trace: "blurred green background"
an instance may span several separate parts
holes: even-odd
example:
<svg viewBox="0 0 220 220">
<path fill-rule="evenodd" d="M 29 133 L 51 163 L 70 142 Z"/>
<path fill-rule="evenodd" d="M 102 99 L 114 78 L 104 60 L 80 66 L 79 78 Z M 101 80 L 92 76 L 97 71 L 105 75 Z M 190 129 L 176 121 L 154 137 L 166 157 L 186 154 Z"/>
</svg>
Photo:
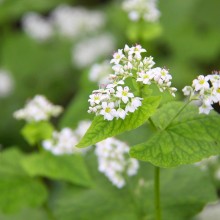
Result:
<svg viewBox="0 0 220 220">
<path fill-rule="evenodd" d="M 190 85 L 195 76 L 202 74 L 210 74 L 215 70 L 220 71 L 220 0 L 190 0 L 180 1 L 172 0 L 158 0 L 158 7 L 161 13 L 159 22 L 152 24 L 143 21 L 135 22 L 130 21 L 126 13 L 121 8 L 121 1 L 101 0 L 4 0 L 0 2 L 0 70 L 6 70 L 10 75 L 13 88 L 7 96 L 0 96 L 0 144 L 3 149 L 16 145 L 27 151 L 31 151 L 19 132 L 25 122 L 16 121 L 13 117 L 13 112 L 23 107 L 25 102 L 37 94 L 43 94 L 54 103 L 64 106 L 65 111 L 59 119 L 53 121 L 55 125 L 61 127 L 68 126 L 74 128 L 81 119 L 93 119 L 87 112 L 89 95 L 93 89 L 97 88 L 97 84 L 89 80 L 88 74 L 92 65 L 97 62 L 101 62 L 107 59 L 111 59 L 113 52 L 119 48 L 123 48 L 125 44 L 132 45 L 139 43 L 147 50 L 147 56 L 153 56 L 157 66 L 168 68 L 173 77 L 173 86 L 178 88 L 178 99 L 183 99 L 181 91 L 185 85 Z M 91 168 L 91 176 L 98 181 L 96 188 L 84 191 L 83 187 L 75 186 L 71 188 L 68 184 L 46 183 L 53 192 L 50 197 L 57 219 L 63 220 L 74 219 L 72 216 L 77 213 L 75 219 L 88 220 L 90 213 L 94 208 L 93 204 L 87 203 L 88 199 L 96 196 L 96 204 L 103 206 L 103 201 L 110 202 L 101 209 L 97 209 L 97 215 L 103 219 L 110 220 L 137 219 L 126 211 L 132 207 L 124 205 L 124 200 L 119 199 L 125 197 L 130 205 L 132 198 L 128 198 L 127 191 L 118 191 L 102 176 L 97 171 L 97 164 L 89 164 L 92 156 L 88 156 L 87 166 Z M 23 20 L 25 15 L 30 12 L 36 12 L 48 21 L 55 9 L 62 5 L 66 5 L 100 11 L 105 17 L 103 25 L 100 29 L 88 32 L 85 27 L 77 37 L 66 37 L 56 34 L 50 39 L 45 41 L 40 41 L 32 38 L 23 28 Z M 177 170 L 165 171 L 168 179 L 164 183 L 164 197 L 172 196 L 168 203 L 167 219 L 171 219 L 170 214 L 175 209 L 179 220 L 184 220 L 198 212 L 205 203 L 213 199 L 214 190 L 204 174 L 196 172 L 196 168 L 181 168 Z M 93 51 L 100 50 L 107 51 L 96 56 L 87 51 L 80 57 L 84 60 L 88 59 L 88 54 L 94 58 L 88 65 L 81 65 L 73 60 L 73 52 L 80 44 L 84 44 L 85 40 L 98 38 L 103 35 L 110 36 L 113 45 L 106 45 L 100 49 L 100 44 L 94 44 Z M 31 216 L 30 219 L 47 219 L 45 211 L 34 209 L 26 209 L 19 213 L 19 219 L 23 219 L 27 216 Z M 141 128 L 132 135 L 123 138 L 130 144 L 135 144 L 136 139 L 141 140 L 146 138 L 145 130 Z M 140 173 L 149 180 L 148 185 L 152 182 L 152 169 L 145 164 Z M 184 195 L 185 203 L 180 199 L 180 205 L 171 202 L 179 191 Z M 117 214 L 121 212 L 121 216 L 113 215 L 105 219 L 105 213 L 110 213 L 115 205 Z M 195 206 L 191 205 L 189 191 L 197 198 Z M 7 220 L 18 219 L 18 217 L 7 217 L 0 214 L 0 219 Z M 16 161 L 20 156 L 13 152 L 12 161 Z M 88 210 L 83 214 L 87 217 L 78 216 L 81 209 Z M 182 207 L 189 211 L 184 215 L 180 214 Z M 105 193 L 99 190 L 102 185 L 106 185 Z M 152 190 L 144 189 L 152 198 Z M 151 208 L 151 200 L 143 204 Z M 174 181 L 172 191 L 169 184 L 171 180 Z M 191 184 L 192 177 L 194 180 L 189 190 L 185 187 Z M 77 197 L 75 201 L 71 200 L 73 195 Z M 137 179 L 131 184 L 136 185 Z M 147 168 L 150 173 L 144 173 Z M 179 173 L 184 174 L 179 179 Z M 174 207 L 170 212 L 168 207 Z"/>
</svg>

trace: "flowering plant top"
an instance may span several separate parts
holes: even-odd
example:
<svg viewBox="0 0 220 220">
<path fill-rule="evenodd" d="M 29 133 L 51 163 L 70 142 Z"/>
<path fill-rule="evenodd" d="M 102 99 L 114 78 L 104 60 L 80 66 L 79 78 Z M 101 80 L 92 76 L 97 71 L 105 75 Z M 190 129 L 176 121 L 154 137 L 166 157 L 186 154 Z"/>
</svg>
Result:
<svg viewBox="0 0 220 220">
<path fill-rule="evenodd" d="M 147 51 L 139 45 L 134 46 L 130 47 L 127 45 L 125 45 L 124 49 L 120 49 L 113 54 L 113 59 L 109 62 L 113 65 L 112 67 L 113 73 L 109 75 L 109 84 L 107 84 L 106 88 L 95 90 L 93 92 L 89 97 L 89 101 L 90 105 L 88 112 L 90 113 L 94 113 L 97 115 L 103 115 L 104 119 L 109 121 L 115 118 L 119 119 L 124 119 L 128 114 L 136 111 L 142 104 L 143 97 L 142 90 L 146 85 L 156 84 L 161 92 L 167 90 L 174 96 L 177 89 L 171 86 L 171 81 L 172 77 L 166 69 L 158 67 L 153 68 L 154 64 L 153 57 L 146 57 L 142 56 L 142 53 Z M 135 84 L 137 89 L 132 88 L 128 83 L 129 78 L 131 79 L 133 84 Z"/>
<path fill-rule="evenodd" d="M 192 100 L 198 100 L 202 103 L 201 104 L 199 108 L 199 113 L 209 114 L 212 109 L 213 109 L 212 105 L 215 103 L 219 103 L 220 101 L 220 75 L 216 74 L 212 74 L 214 75 L 206 75 L 208 76 L 199 75 L 196 80 L 195 78 L 193 81 L 192 86 L 184 86 L 183 91 L 184 95 L 189 96 L 191 101 Z"/>
</svg>

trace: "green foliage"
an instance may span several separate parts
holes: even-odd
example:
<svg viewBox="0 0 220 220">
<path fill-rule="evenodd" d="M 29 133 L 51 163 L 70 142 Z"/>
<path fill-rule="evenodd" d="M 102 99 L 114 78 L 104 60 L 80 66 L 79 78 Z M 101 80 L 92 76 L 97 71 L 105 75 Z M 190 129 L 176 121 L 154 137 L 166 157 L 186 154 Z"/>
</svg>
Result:
<svg viewBox="0 0 220 220">
<path fill-rule="evenodd" d="M 51 207 L 54 212 L 55 217 L 58 219 L 72 220 L 72 215 L 78 220 L 100 219 L 107 220 L 119 220 L 123 219 L 136 220 L 143 219 L 150 220 L 154 220 L 153 171 L 153 167 L 143 162 L 138 176 L 132 178 L 124 188 L 119 190 L 110 184 L 104 176 L 97 171 L 97 166 L 91 158 L 87 160 L 90 171 L 96 183 L 95 187 L 91 189 L 84 189 L 73 186 L 63 186 L 58 189 L 54 200 Z M 183 220 L 190 219 L 203 208 L 206 203 L 213 201 L 216 199 L 214 188 L 207 176 L 196 168 L 191 166 L 181 166 L 183 167 L 172 169 L 163 169 L 161 175 L 161 188 L 162 198 L 163 220 L 171 220 L 175 215 L 175 220 Z"/>
<path fill-rule="evenodd" d="M 21 132 L 22 134 L 29 144 L 33 146 L 34 145 L 39 144 L 39 142 L 46 139 L 50 139 L 52 135 L 52 133 L 54 129 L 52 125 L 48 122 L 46 121 L 42 121 L 40 122 L 35 122 L 26 124 L 23 128 Z"/>
<path fill-rule="evenodd" d="M 27 219 L 28 216 L 28 219 L 35 220 L 48 220 L 48 217 L 44 210 L 38 209 L 25 209 L 23 210 L 19 213 L 14 214 L 6 215 L 0 213 L 0 220 L 22 220 Z"/>
<path fill-rule="evenodd" d="M 32 207 L 32 208 L 41 206 L 45 202 L 47 198 L 47 191 L 44 185 L 38 180 L 34 178 L 29 177 L 25 172 L 20 165 L 20 162 L 24 156 L 22 153 L 15 149 L 9 149 L 9 150 L 2 152 L 0 158 L 0 175 L 1 179 L 0 184 L 0 211 L 7 213 L 12 213 L 20 210 L 26 207 Z"/>
<path fill-rule="evenodd" d="M 127 34 L 130 39 L 134 42 L 136 42 L 140 40 L 140 39 L 142 40 L 149 41 L 153 39 L 157 38 L 161 35 L 162 29 L 160 25 L 156 23 L 157 24 L 154 24 L 148 23 L 144 21 L 141 21 L 137 22 L 129 22 L 129 24 L 127 30 Z"/>
<path fill-rule="evenodd" d="M 104 120 L 102 116 L 96 116 L 93 121 L 90 127 L 87 131 L 86 133 L 77 146 L 82 148 L 85 147 L 92 145 L 109 137 L 111 137 L 117 135 L 126 131 L 132 130 L 140 126 L 145 122 L 146 122 L 149 117 L 153 115 L 160 102 L 160 97 L 148 97 L 150 98 L 145 98 L 142 103 L 142 106 L 138 108 L 135 112 L 129 115 L 123 120 L 119 119 L 119 120 L 115 119 L 111 121 Z"/>
<path fill-rule="evenodd" d="M 56 180 L 62 180 L 70 182 L 78 185 L 85 186 L 91 186 L 92 182 L 92 181 L 89 175 L 87 168 L 83 159 L 81 155 L 60 155 L 56 156 L 46 152 L 42 152 L 40 153 L 36 153 L 29 156 L 28 156 L 22 160 L 22 165 L 25 170 L 29 175 L 33 177 L 36 176 L 41 176 Z"/>
<path fill-rule="evenodd" d="M 198 114 L 198 108 L 195 106 L 189 105 L 176 117 L 175 117 L 183 106 L 183 103 L 177 102 L 170 102 L 159 109 L 155 115 L 152 118 L 154 125 L 159 129 L 147 142 L 136 145 L 130 151 L 131 156 L 141 160 L 148 161 L 157 166 L 164 167 L 172 167 L 184 164 L 194 163 L 210 156 L 220 154 L 220 138 L 218 130 L 220 123 L 220 119 L 219 115 L 215 113 L 208 115 Z"/>
</svg>

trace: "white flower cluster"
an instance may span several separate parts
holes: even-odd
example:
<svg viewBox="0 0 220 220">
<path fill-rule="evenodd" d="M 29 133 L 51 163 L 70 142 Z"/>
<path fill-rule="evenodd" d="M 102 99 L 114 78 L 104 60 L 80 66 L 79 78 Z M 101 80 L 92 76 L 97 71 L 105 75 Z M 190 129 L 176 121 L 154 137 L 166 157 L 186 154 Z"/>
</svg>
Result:
<svg viewBox="0 0 220 220">
<path fill-rule="evenodd" d="M 45 41 L 51 38 L 53 35 L 54 34 L 53 29 L 52 23 L 48 20 L 40 15 L 34 12 L 30 12 L 26 14 L 25 14 L 22 19 L 22 25 L 25 32 L 31 37 L 36 40 L 41 41 L 39 42 Z"/>
<path fill-rule="evenodd" d="M 0 98 L 6 97 L 6 96 L 10 95 L 11 91 L 12 93 L 14 82 L 9 72 L 5 70 L 1 69 L 0 70 Z"/>
<path fill-rule="evenodd" d="M 54 25 L 57 29 L 58 32 L 62 35 L 66 37 L 75 38 L 82 35 L 82 34 L 95 32 L 101 28 L 105 25 L 105 16 L 102 12 L 98 11 L 93 11 L 80 7 L 72 7 L 65 5 L 61 5 L 56 8 L 52 13 L 51 20 L 53 21 Z"/>
<path fill-rule="evenodd" d="M 157 4 L 156 0 L 124 0 L 123 4 L 122 5 L 123 9 L 129 13 L 129 18 L 133 21 L 137 21 L 141 19 L 143 19 L 146 21 L 151 22 L 155 22 L 159 19 L 160 15 L 160 11 L 157 9 L 156 2 Z"/>
<path fill-rule="evenodd" d="M 89 72 L 89 80 L 93 82 L 98 82 L 100 88 L 105 88 L 105 85 L 109 83 L 109 76 L 112 72 L 112 69 L 109 61 L 107 60 L 106 60 L 101 63 L 97 63 L 92 66 Z"/>
<path fill-rule="evenodd" d="M 197 77 L 199 78 L 193 80 L 192 86 L 187 86 L 183 88 L 183 92 L 185 96 L 189 96 L 191 101 L 192 100 L 197 100 L 201 101 L 202 104 L 199 108 L 199 113 L 209 114 L 209 112 L 213 109 L 212 105 L 215 103 L 219 103 L 220 101 L 220 75 L 216 74 L 212 74 L 214 75 L 209 75 L 205 76 L 201 75 Z"/>
<path fill-rule="evenodd" d="M 28 101 L 24 108 L 16 111 L 15 113 L 14 111 L 14 117 L 19 120 L 22 119 L 26 120 L 28 122 L 35 122 L 48 120 L 53 116 L 55 117 L 59 115 L 62 111 L 62 107 L 57 105 L 54 105 L 45 98 L 44 96 L 40 95 L 36 95 L 32 100 Z"/>
<path fill-rule="evenodd" d="M 138 171 L 139 165 L 138 161 L 136 159 L 130 158 L 128 157 L 129 147 L 125 143 L 118 140 L 114 138 L 109 138 L 96 144 L 95 154 L 97 155 L 98 159 L 98 161 L 99 171 L 105 174 L 112 183 L 119 188 L 121 188 L 126 184 L 125 177 L 126 175 L 131 176 L 136 175 L 137 171 Z"/>
<path fill-rule="evenodd" d="M 88 112 L 90 113 L 94 113 L 97 115 L 103 115 L 105 120 L 112 120 L 115 118 L 119 118 L 124 119 L 129 112 L 133 112 L 137 110 L 142 104 L 142 97 L 135 97 L 128 86 L 123 86 L 125 83 L 125 79 L 130 77 L 136 80 L 136 82 L 142 86 L 147 85 L 154 83 L 159 87 L 160 91 L 168 90 L 175 97 L 174 91 L 175 92 L 177 88 L 171 87 L 171 81 L 172 77 L 166 69 L 158 68 L 152 68 L 155 63 L 154 62 L 152 57 L 144 57 L 143 59 L 141 53 L 147 51 L 139 45 L 134 46 L 130 48 L 127 44 L 124 49 L 120 49 L 114 53 L 113 58 L 110 63 L 113 63 L 113 68 L 114 74 L 110 74 L 109 78 L 112 82 L 106 86 L 106 88 L 93 91 L 93 95 L 92 93 L 89 97 L 89 101 L 90 105 Z"/>
<path fill-rule="evenodd" d="M 71 154 L 78 153 L 76 154 L 85 153 L 91 148 L 85 148 L 81 149 L 74 146 L 79 142 L 79 141 L 82 137 L 92 122 L 88 121 L 81 121 L 78 126 L 76 130 L 73 130 L 69 128 L 63 128 L 60 132 L 56 131 L 54 131 L 51 139 L 50 140 L 46 140 L 42 142 L 42 145 L 44 149 L 49 151 L 53 154 L 56 155 Z"/>
<path fill-rule="evenodd" d="M 67 37 L 73 39 L 85 34 L 86 33 L 93 33 L 97 31 L 102 28 L 105 24 L 105 17 L 103 13 L 99 11 L 91 11 L 84 8 L 78 7 L 72 7 L 65 5 L 61 5 L 54 9 L 48 17 L 49 18 L 45 18 L 39 14 L 35 12 L 30 12 L 24 15 L 22 20 L 22 24 L 23 28 L 28 35 L 34 39 L 42 42 L 50 39 L 56 34 Z"/>
<path fill-rule="evenodd" d="M 88 66 L 95 62 L 99 59 L 104 56 L 106 56 L 114 51 L 115 45 L 114 39 L 113 36 L 107 33 L 106 33 L 96 36 L 98 37 L 87 38 L 81 41 L 74 46 L 72 52 L 72 60 L 73 64 L 80 68 L 83 68 Z"/>
</svg>

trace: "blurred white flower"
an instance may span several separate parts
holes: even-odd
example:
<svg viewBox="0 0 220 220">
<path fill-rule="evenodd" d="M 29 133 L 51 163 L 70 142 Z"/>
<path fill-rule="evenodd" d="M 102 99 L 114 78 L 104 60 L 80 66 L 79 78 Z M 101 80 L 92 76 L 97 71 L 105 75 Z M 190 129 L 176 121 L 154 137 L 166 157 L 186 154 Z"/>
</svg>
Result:
<svg viewBox="0 0 220 220">
<path fill-rule="evenodd" d="M 5 70 L 1 69 L 0 70 L 0 98 L 5 97 L 6 97 L 11 94 L 12 91 L 14 86 L 14 82 L 9 72 Z"/>
<path fill-rule="evenodd" d="M 105 16 L 102 12 L 98 11 L 87 10 L 87 9 L 80 7 L 71 7 L 67 5 L 60 5 L 62 6 L 58 6 L 52 13 L 51 16 L 51 20 L 54 24 L 54 25 L 57 29 L 58 33 L 66 37 L 73 38 L 80 36 L 83 34 L 88 33 L 95 32 L 101 28 L 105 25 Z"/>
<path fill-rule="evenodd" d="M 15 113 L 14 111 L 14 117 L 19 120 L 22 119 L 27 120 L 25 121 L 29 122 L 36 121 L 34 122 L 48 120 L 53 116 L 55 117 L 59 115 L 62 111 L 62 107 L 57 105 L 54 105 L 45 98 L 44 96 L 40 95 L 36 95 L 32 100 L 28 101 L 24 108 L 16 111 Z"/>
<path fill-rule="evenodd" d="M 45 41 L 49 39 L 53 36 L 54 33 L 53 26 L 49 20 L 34 12 L 30 12 L 26 14 L 25 14 L 22 19 L 22 26 L 25 32 L 31 37 L 36 40 L 41 41 Z"/>
<path fill-rule="evenodd" d="M 92 38 L 83 40 L 74 46 L 72 53 L 72 57 L 73 65 L 75 65 L 80 68 L 83 68 L 88 66 L 95 62 L 102 57 L 106 56 L 110 54 L 114 51 L 115 45 L 115 43 L 112 35 L 106 33 Z"/>
<path fill-rule="evenodd" d="M 98 168 L 100 172 L 104 173 L 107 177 L 112 183 L 114 185 L 119 188 L 121 188 L 126 184 L 125 177 L 126 175 L 131 176 L 136 175 L 139 167 L 139 164 L 137 160 L 132 158 L 128 158 L 129 147 L 127 144 L 114 138 L 109 138 L 96 144 L 95 154 L 97 155 L 98 159 Z"/>
<path fill-rule="evenodd" d="M 98 82 L 99 86 L 102 88 L 106 86 L 109 82 L 109 76 L 112 72 L 112 68 L 109 61 L 107 60 L 106 60 L 99 64 L 97 63 L 92 66 L 89 72 L 89 80 L 93 82 Z"/>
<path fill-rule="evenodd" d="M 77 136 L 79 140 L 83 137 L 85 133 L 90 126 L 91 125 L 91 121 L 87 120 L 83 120 L 79 122 L 77 127 L 75 131 L 75 133 Z"/>
<path fill-rule="evenodd" d="M 195 163 L 196 167 L 197 166 L 202 170 L 207 170 L 210 165 L 214 165 L 214 164 L 218 163 L 218 161 L 219 157 L 217 156 L 212 156 L 208 158 L 206 158 L 204 159 L 199 162 Z"/>
<path fill-rule="evenodd" d="M 76 130 L 73 130 L 69 128 L 63 128 L 60 132 L 56 131 L 53 132 L 52 138 L 48 140 L 44 140 L 42 143 L 43 148 L 48 151 L 55 155 L 72 154 L 85 154 L 90 148 L 91 147 L 83 148 L 78 148 L 74 146 L 79 142 L 79 141 L 85 133 L 86 131 L 89 127 L 91 123 L 90 121 L 80 121 Z"/>
<path fill-rule="evenodd" d="M 199 215 L 197 215 L 195 219 L 198 220 L 219 220 L 220 212 L 220 201 L 216 201 L 215 203 L 210 204 L 206 205 L 206 206 L 201 212 Z"/>
<path fill-rule="evenodd" d="M 74 153 L 75 148 L 74 146 L 78 143 L 77 138 L 73 131 L 69 128 L 65 128 L 60 131 L 62 132 L 56 132 L 58 131 L 53 132 L 52 139 L 50 140 L 46 140 L 42 142 L 42 146 L 43 146 L 45 150 L 51 151 L 53 154 L 58 155 L 66 154 L 70 154 Z"/>
<path fill-rule="evenodd" d="M 124 0 L 122 7 L 124 10 L 128 12 L 128 14 L 129 18 L 133 21 L 137 21 L 141 19 L 143 19 L 146 21 L 151 22 L 155 22 L 159 19 L 160 15 L 160 11 L 157 8 L 157 1 L 155 0 Z"/>
</svg>

